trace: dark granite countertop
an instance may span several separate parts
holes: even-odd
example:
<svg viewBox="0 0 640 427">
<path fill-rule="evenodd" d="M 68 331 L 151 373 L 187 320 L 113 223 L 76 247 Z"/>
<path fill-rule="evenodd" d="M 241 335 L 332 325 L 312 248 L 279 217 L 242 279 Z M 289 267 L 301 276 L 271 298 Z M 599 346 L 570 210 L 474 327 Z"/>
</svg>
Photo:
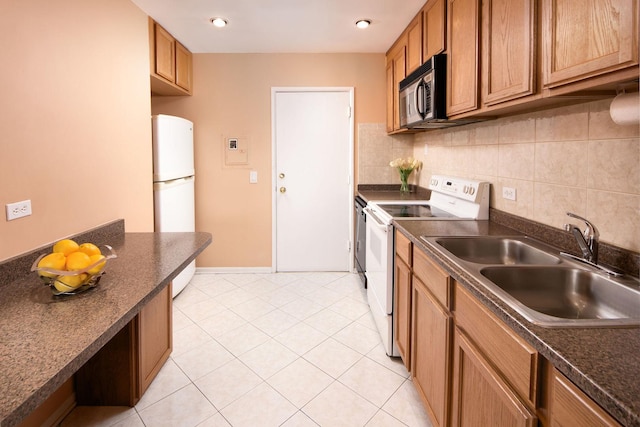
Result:
<svg viewBox="0 0 640 427">
<path fill-rule="evenodd" d="M 442 251 L 420 239 L 420 236 L 526 235 L 548 241 L 551 237 L 524 233 L 491 220 L 482 221 L 404 220 L 394 222 L 396 228 L 408 237 L 419 248 L 430 255 L 432 259 L 449 272 L 455 280 L 470 291 L 488 308 L 535 348 L 544 357 L 596 402 L 610 413 L 622 424 L 628 427 L 640 427 L 640 328 L 547 328 L 534 325 L 505 304 L 480 282 L 458 265 Z M 388 192 L 399 196 L 399 192 L 376 191 L 359 188 L 359 194 L 367 200 L 395 200 Z M 625 264 L 637 265 L 637 254 L 632 253 L 625 258 Z M 563 236 L 553 242 L 559 248 Z M 556 232 L 544 228 L 542 234 Z M 540 228 L 532 226 L 532 231 Z"/>
<path fill-rule="evenodd" d="M 0 302 L 0 328 L 2 335 L 0 342 L 0 427 L 16 425 L 71 376 L 123 327 L 137 315 L 143 306 L 162 290 L 186 266 L 211 243 L 210 233 L 124 233 L 124 222 L 120 220 L 84 234 L 78 239 L 112 246 L 118 257 L 109 261 L 104 275 L 95 289 L 70 297 L 55 297 L 29 269 L 37 256 L 50 250 L 49 246 L 9 260 L 0 264 L 0 288 L 2 295 Z"/>
</svg>

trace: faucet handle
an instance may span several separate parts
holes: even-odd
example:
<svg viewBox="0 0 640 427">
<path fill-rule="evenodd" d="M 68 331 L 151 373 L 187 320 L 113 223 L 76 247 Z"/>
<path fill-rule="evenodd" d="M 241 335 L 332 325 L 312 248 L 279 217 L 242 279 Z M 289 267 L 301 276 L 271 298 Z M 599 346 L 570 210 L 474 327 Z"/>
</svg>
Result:
<svg viewBox="0 0 640 427">
<path fill-rule="evenodd" d="M 589 220 L 570 212 L 565 213 L 570 217 L 578 219 L 582 221 L 586 224 L 587 228 L 584 230 L 583 234 L 585 238 L 598 240 L 599 236 L 599 231 Z M 571 224 L 565 224 L 565 230 L 570 231 L 571 229 Z"/>
</svg>

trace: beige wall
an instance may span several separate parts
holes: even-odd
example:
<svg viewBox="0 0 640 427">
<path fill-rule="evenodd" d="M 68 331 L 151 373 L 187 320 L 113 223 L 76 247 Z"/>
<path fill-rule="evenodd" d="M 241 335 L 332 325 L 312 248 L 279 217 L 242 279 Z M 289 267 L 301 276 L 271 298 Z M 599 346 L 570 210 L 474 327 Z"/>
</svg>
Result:
<svg viewBox="0 0 640 427">
<path fill-rule="evenodd" d="M 385 77 L 384 54 L 195 54 L 194 59 L 194 95 L 190 97 L 152 97 L 152 110 L 154 114 L 170 114 L 184 117 L 194 122 L 196 169 L 196 230 L 212 232 L 213 242 L 198 259 L 198 267 L 270 267 L 272 262 L 271 149 L 271 87 L 301 87 L 338 86 L 355 88 L 355 124 L 383 121 L 385 116 Z M 223 163 L 223 138 L 240 137 L 249 141 L 249 165 L 229 167 Z M 249 170 L 258 171 L 258 184 L 249 184 Z"/>
<path fill-rule="evenodd" d="M 0 203 L 2 210 L 0 221 L 0 260 L 6 259 L 61 238 L 119 218 L 124 218 L 128 232 L 153 230 L 153 214 L 151 170 L 148 31 L 146 15 L 128 0 L 95 0 L 88 2 L 74 0 L 42 1 L 3 1 L 0 16 L 0 43 L 2 54 L 2 66 L 0 114 Z M 33 215 L 9 222 L 5 221 L 4 204 L 31 198 Z"/>
<path fill-rule="evenodd" d="M 640 253 L 640 129 L 637 125 L 619 126 L 611 121 L 608 110 L 611 99 L 599 101 L 496 120 L 489 122 L 444 130 L 416 134 L 414 138 L 414 155 L 424 161 L 424 168 L 419 177 L 420 184 L 425 187 L 432 172 L 486 180 L 492 183 L 491 207 L 558 228 L 569 222 L 580 224 L 565 216 L 568 210 L 592 221 L 600 230 L 601 240 Z M 502 199 L 502 186 L 517 188 L 516 202 Z M 428 154 L 424 154 L 424 146 L 428 144 Z"/>
</svg>

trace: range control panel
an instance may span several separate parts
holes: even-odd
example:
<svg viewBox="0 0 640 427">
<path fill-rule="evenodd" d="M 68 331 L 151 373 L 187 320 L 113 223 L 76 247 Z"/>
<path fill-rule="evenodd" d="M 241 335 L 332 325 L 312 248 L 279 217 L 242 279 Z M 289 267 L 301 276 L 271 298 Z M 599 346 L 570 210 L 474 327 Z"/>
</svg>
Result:
<svg viewBox="0 0 640 427">
<path fill-rule="evenodd" d="M 429 183 L 428 188 L 433 191 L 450 195 L 455 197 L 461 199 L 476 203 L 480 203 L 485 198 L 488 200 L 490 188 L 490 183 L 486 182 L 466 179 L 440 175 L 432 175 Z"/>
</svg>

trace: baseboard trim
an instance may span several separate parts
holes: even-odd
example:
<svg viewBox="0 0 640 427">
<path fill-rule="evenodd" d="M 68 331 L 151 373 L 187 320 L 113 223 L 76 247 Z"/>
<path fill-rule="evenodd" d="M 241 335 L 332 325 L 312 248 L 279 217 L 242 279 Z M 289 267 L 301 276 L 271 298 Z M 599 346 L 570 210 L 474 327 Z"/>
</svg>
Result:
<svg viewBox="0 0 640 427">
<path fill-rule="evenodd" d="M 274 272 L 271 267 L 197 267 L 195 274 L 208 274 L 217 273 L 219 274 L 226 273 L 273 273 Z"/>
</svg>

